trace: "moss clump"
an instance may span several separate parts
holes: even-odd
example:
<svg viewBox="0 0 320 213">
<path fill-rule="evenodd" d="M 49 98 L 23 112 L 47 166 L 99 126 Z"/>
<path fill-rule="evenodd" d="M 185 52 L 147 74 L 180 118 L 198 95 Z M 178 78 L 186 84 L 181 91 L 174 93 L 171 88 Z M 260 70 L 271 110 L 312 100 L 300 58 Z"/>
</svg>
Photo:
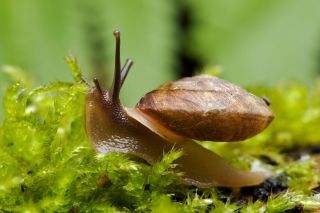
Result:
<svg viewBox="0 0 320 213">
<path fill-rule="evenodd" d="M 314 146 L 320 142 L 320 137 L 317 131 L 320 127 L 320 84 L 315 83 L 313 88 L 309 89 L 296 83 L 273 88 L 258 87 L 254 89 L 255 93 L 267 95 L 272 101 L 272 107 L 278 117 L 264 133 L 245 143 L 227 144 L 203 143 L 208 148 L 214 150 L 237 167 L 254 170 L 266 170 L 273 174 L 277 180 L 289 187 L 278 191 L 270 185 L 264 200 L 255 194 L 263 191 L 261 187 L 254 187 L 251 193 L 244 193 L 244 190 L 235 190 L 219 188 L 200 189 L 179 183 L 178 175 L 169 170 L 176 165 L 171 163 L 182 154 L 174 150 L 166 155 L 162 161 L 152 166 L 135 160 L 126 155 L 114 153 L 106 155 L 98 154 L 93 150 L 85 135 L 83 114 L 84 96 L 88 87 L 81 82 L 81 73 L 74 60 L 70 57 L 68 61 L 72 66 L 75 83 L 56 82 L 34 89 L 26 89 L 22 83 L 16 83 L 7 90 L 4 100 L 4 120 L 0 127 L 0 211 L 7 212 L 70 212 L 130 212 L 134 211 L 141 212 L 151 211 L 159 212 L 282 212 L 292 209 L 314 210 L 320 208 L 320 201 L 317 194 L 312 189 L 317 186 L 320 178 L 316 152 L 308 152 L 298 158 L 291 158 L 288 150 Z"/>
</svg>

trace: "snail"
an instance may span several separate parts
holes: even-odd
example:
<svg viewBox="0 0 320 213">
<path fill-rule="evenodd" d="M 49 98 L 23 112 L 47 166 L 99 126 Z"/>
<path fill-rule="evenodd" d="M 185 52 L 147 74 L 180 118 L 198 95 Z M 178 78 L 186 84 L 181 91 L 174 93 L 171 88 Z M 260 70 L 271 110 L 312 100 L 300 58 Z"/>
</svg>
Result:
<svg viewBox="0 0 320 213">
<path fill-rule="evenodd" d="M 249 93 L 238 86 L 215 77 L 205 75 L 183 78 L 175 82 L 167 83 L 148 93 L 139 101 L 135 108 L 127 108 L 122 105 L 119 98 L 120 90 L 133 63 L 132 59 L 128 59 L 122 69 L 120 62 L 120 31 L 113 31 L 116 41 L 114 78 L 110 90 L 103 90 L 96 77 L 93 81 L 96 86 L 90 88 L 85 98 L 85 125 L 88 138 L 97 152 L 104 153 L 114 152 L 127 153 L 143 159 L 150 164 L 160 161 L 165 153 L 175 148 L 183 151 L 183 155 L 174 161 L 177 166 L 173 169 L 183 174 L 181 179 L 183 183 L 203 188 L 215 186 L 238 187 L 256 185 L 262 182 L 268 177 L 267 173 L 242 171 L 231 166 L 215 153 L 206 149 L 193 140 L 224 141 L 240 141 L 252 137 L 266 128 L 275 116 L 268 106 L 268 102 Z"/>
</svg>

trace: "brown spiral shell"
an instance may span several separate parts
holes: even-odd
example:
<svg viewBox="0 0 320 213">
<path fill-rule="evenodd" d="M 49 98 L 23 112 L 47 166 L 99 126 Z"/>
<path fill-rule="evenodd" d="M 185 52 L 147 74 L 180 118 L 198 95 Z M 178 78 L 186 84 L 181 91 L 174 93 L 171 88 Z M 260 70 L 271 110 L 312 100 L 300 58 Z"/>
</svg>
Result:
<svg viewBox="0 0 320 213">
<path fill-rule="evenodd" d="M 156 120 L 168 128 L 181 135 L 190 138 L 198 140 L 219 141 L 240 141 L 251 137 L 257 134 L 266 128 L 274 118 L 274 114 L 269 108 L 267 103 L 262 99 L 248 92 L 236 85 L 215 77 L 204 75 L 199 76 L 183 78 L 175 82 L 169 82 L 150 92 L 145 95 L 136 106 L 139 110 Z"/>
</svg>

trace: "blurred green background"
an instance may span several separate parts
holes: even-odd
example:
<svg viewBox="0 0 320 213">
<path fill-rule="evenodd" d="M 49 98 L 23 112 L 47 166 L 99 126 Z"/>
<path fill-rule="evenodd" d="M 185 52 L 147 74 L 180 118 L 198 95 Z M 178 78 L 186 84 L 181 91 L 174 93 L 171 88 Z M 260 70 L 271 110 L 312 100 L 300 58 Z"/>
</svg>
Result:
<svg viewBox="0 0 320 213">
<path fill-rule="evenodd" d="M 106 86 L 110 84 L 113 70 L 114 46 L 113 29 L 119 29 L 122 34 L 122 62 L 129 57 L 133 59 L 135 63 L 122 91 L 123 103 L 132 107 L 142 95 L 165 82 L 189 75 L 204 68 L 219 65 L 223 68 L 222 78 L 242 85 L 265 84 L 271 85 L 288 80 L 298 80 L 306 84 L 310 83 L 320 72 L 320 0 L 270 0 L 266 1 L 246 0 L 204 0 L 200 1 L 192 0 L 160 0 L 97 0 L 93 1 L 77 0 L 30 0 L 26 1 L 0 0 L 0 65 L 8 64 L 17 66 L 26 72 L 37 85 L 56 80 L 71 80 L 71 75 L 62 58 L 70 53 L 75 55 L 86 76 L 90 79 L 97 75 Z M 0 71 L 0 93 L 2 97 L 6 87 L 14 81 L 6 74 Z"/>
</svg>

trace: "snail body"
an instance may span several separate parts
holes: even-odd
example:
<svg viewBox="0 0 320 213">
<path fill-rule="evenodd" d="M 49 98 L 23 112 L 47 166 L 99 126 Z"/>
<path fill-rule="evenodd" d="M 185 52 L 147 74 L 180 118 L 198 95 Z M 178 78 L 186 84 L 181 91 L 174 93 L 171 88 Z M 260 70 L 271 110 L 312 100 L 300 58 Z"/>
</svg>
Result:
<svg viewBox="0 0 320 213">
<path fill-rule="evenodd" d="M 125 108 L 121 103 L 119 97 L 120 89 L 133 62 L 129 59 L 121 71 L 120 62 L 120 33 L 115 30 L 116 45 L 115 68 L 114 80 L 110 90 L 102 90 L 97 79 L 94 80 L 95 86 L 90 89 L 85 99 L 85 115 L 86 131 L 89 139 L 97 151 L 102 153 L 117 152 L 127 153 L 141 158 L 152 164 L 161 160 L 164 153 L 168 152 L 174 148 L 182 150 L 183 155 L 174 162 L 177 166 L 175 170 L 183 173 L 181 180 L 187 184 L 191 184 L 201 187 L 221 186 L 234 187 L 250 186 L 258 184 L 265 180 L 267 176 L 265 173 L 257 172 L 250 172 L 242 171 L 231 166 L 220 157 L 214 153 L 204 148 L 200 145 L 194 142 L 191 138 L 197 139 L 202 137 L 204 127 L 200 127 L 200 130 L 194 130 L 195 126 L 188 129 L 188 112 L 185 115 L 181 120 L 177 119 L 183 111 L 179 106 L 187 108 L 188 100 L 183 104 L 178 105 L 176 109 L 177 117 L 170 122 L 170 116 L 165 117 L 164 114 L 170 114 L 167 109 L 161 108 L 158 114 L 151 110 L 153 106 L 157 103 L 157 107 L 161 106 L 161 103 L 166 104 L 168 100 L 162 102 L 161 99 L 155 101 L 155 97 L 166 93 L 166 88 L 170 88 L 169 93 L 174 93 L 174 89 L 165 84 L 157 90 L 147 94 L 133 109 Z M 240 132 L 229 137 L 226 132 L 222 132 L 222 136 L 218 136 L 221 130 L 213 131 L 213 137 L 208 136 L 214 127 L 210 128 L 203 138 L 211 138 L 228 141 L 232 141 L 250 137 L 263 129 L 269 124 L 272 119 L 270 115 L 266 111 L 268 118 L 262 119 L 264 114 L 260 117 L 256 123 L 250 120 L 243 128 L 252 128 L 246 132 L 240 128 L 230 128 L 225 131 L 235 131 L 235 129 Z M 196 90 L 200 92 L 203 85 L 217 81 L 217 79 L 208 77 L 201 77 L 187 78 L 178 81 L 178 85 L 183 82 L 183 92 Z M 178 127 L 180 121 L 186 124 L 180 129 L 186 129 L 186 131 L 195 131 L 195 134 L 191 136 L 172 127 L 176 123 Z M 199 82 L 195 88 L 189 82 L 193 79 Z M 148 99 L 153 101 L 148 108 Z M 172 102 L 171 105 L 175 105 L 180 100 Z M 199 112 L 197 119 L 200 117 L 203 112 Z M 240 119 L 236 125 L 244 121 Z M 266 107 L 262 100 L 260 104 Z M 254 127 L 255 123 L 261 127 Z M 218 115 L 222 118 L 225 114 Z M 192 116 L 189 118 L 192 123 Z M 230 121 L 237 121 L 235 118 Z M 174 95 L 170 100 L 174 100 Z M 251 99 L 255 100 L 256 96 Z M 241 107 L 245 108 L 245 104 Z"/>
</svg>

